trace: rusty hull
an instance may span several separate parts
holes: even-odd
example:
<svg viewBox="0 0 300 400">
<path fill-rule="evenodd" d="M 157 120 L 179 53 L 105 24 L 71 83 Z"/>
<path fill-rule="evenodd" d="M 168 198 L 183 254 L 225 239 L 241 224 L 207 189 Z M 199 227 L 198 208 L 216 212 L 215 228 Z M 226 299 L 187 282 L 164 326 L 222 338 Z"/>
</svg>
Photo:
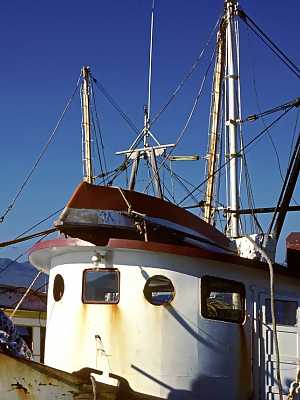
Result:
<svg viewBox="0 0 300 400">
<path fill-rule="evenodd" d="M 111 374 L 111 377 L 118 381 L 118 386 L 113 386 L 97 382 L 94 375 L 101 375 L 102 372 L 86 368 L 71 374 L 36 362 L 18 358 L 0 352 L 0 399 L 5 400 L 101 400 L 161 400 L 160 398 L 138 393 L 133 391 L 126 380 L 116 375 Z"/>
<path fill-rule="evenodd" d="M 31 361 L 16 358 L 6 354 L 0 353 L 0 396 L 1 400 L 48 400 L 94 399 L 93 393 L 91 385 L 85 385 L 84 380 L 72 375 L 56 369 L 48 367 L 38 363 Z"/>
</svg>

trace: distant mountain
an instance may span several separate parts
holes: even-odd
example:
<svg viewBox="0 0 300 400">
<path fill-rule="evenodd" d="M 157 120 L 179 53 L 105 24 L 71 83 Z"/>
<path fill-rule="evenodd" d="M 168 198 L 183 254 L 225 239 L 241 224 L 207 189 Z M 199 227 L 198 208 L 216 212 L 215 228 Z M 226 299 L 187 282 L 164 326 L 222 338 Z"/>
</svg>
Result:
<svg viewBox="0 0 300 400">
<path fill-rule="evenodd" d="M 0 285 L 8 285 L 18 287 L 27 287 L 31 284 L 38 272 L 38 270 L 28 262 L 21 263 L 12 260 L 8 258 L 0 258 Z M 33 289 L 40 289 L 41 292 L 45 292 L 47 288 L 48 279 L 48 275 L 42 273 L 34 284 Z"/>
</svg>

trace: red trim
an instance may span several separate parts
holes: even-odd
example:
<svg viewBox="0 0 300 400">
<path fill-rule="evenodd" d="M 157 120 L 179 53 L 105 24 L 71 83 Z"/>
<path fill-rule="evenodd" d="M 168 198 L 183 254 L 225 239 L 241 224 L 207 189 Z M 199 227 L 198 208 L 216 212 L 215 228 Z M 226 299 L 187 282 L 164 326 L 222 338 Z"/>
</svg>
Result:
<svg viewBox="0 0 300 400">
<path fill-rule="evenodd" d="M 155 242 L 145 242 L 137 240 L 117 239 L 110 239 L 107 244 L 107 247 L 113 249 L 119 249 L 138 250 L 156 252 L 165 253 L 190 257 L 196 257 L 209 259 L 223 262 L 227 262 L 235 264 L 253 263 L 265 265 L 257 261 L 250 260 L 236 256 L 215 252 L 193 247 L 159 243 Z M 58 248 L 64 247 L 85 246 L 94 246 L 93 244 L 76 238 L 65 238 L 61 237 L 61 238 L 43 241 L 36 244 L 29 250 L 29 255 L 36 251 L 57 247 Z"/>
<path fill-rule="evenodd" d="M 174 204 L 152 196 L 137 192 L 121 189 L 125 197 L 134 211 L 144 214 L 150 217 L 161 218 L 192 229 L 198 232 L 207 238 L 222 246 L 227 247 L 231 246 L 228 238 L 216 229 L 185 209 L 179 207 Z M 95 186 L 83 181 L 75 190 L 65 208 L 105 210 L 128 211 L 128 207 L 118 188 L 114 187 Z M 64 218 L 61 219 L 63 223 Z"/>
<path fill-rule="evenodd" d="M 245 262 L 245 261 L 254 263 L 252 262 L 254 261 L 236 256 L 207 250 L 194 247 L 173 245 L 153 242 L 145 242 L 132 240 L 114 239 L 110 239 L 108 243 L 108 248 L 125 249 L 130 249 L 148 251 L 165 253 L 190 257 L 196 257 L 209 259 L 218 261 L 223 262 L 227 262 L 235 264 L 241 264 Z"/>
<path fill-rule="evenodd" d="M 189 257 L 202 258 L 230 264 L 241 265 L 251 268 L 259 269 L 264 271 L 268 271 L 268 264 L 255 260 L 248 259 L 237 256 L 210 251 L 192 247 L 152 242 L 144 242 L 136 240 L 116 239 L 110 239 L 107 245 L 108 248 L 115 249 L 119 249 L 138 250 L 156 252 L 185 256 Z M 57 239 L 44 241 L 38 243 L 32 247 L 29 251 L 30 254 L 36 251 L 55 247 L 59 248 L 62 247 L 85 246 L 94 246 L 93 244 L 79 239 L 61 237 Z M 274 264 L 274 271 L 282 275 L 291 276 L 298 278 L 300 278 L 300 271 L 290 269 L 277 264 Z"/>
<path fill-rule="evenodd" d="M 93 244 L 83 240 L 76 238 L 70 238 L 60 237 L 56 239 L 47 240 L 39 242 L 29 249 L 28 253 L 29 255 L 36 251 L 52 248 L 59 247 L 57 248 L 63 247 L 84 246 L 93 246 Z"/>
</svg>

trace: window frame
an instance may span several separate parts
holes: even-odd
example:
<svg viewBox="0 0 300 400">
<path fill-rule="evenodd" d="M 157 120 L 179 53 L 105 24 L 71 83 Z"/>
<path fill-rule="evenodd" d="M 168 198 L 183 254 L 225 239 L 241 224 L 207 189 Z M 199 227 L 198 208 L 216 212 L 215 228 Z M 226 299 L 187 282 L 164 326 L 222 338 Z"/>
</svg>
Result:
<svg viewBox="0 0 300 400">
<path fill-rule="evenodd" d="M 57 273 L 54 277 L 53 282 L 52 292 L 52 296 L 55 302 L 57 303 L 61 301 L 64 296 L 65 292 L 65 281 L 63 276 L 61 273 Z M 63 286 L 58 286 L 61 285 Z"/>
<path fill-rule="evenodd" d="M 149 277 L 145 283 L 143 290 L 144 297 L 148 302 L 151 305 L 160 307 L 161 306 L 165 306 L 169 304 L 174 300 L 176 293 L 174 285 L 171 279 L 163 275 L 159 274 L 155 274 L 155 275 Z M 160 304 L 156 304 L 149 299 L 148 297 L 149 281 L 154 279 L 155 278 L 162 278 L 167 279 L 172 286 L 173 291 L 172 289 L 173 296 L 171 300 L 165 302 Z"/>
<path fill-rule="evenodd" d="M 241 282 L 230 280 L 209 275 L 201 276 L 201 283 L 200 287 L 201 293 L 201 316 L 206 319 L 212 320 L 232 323 L 241 325 L 245 321 L 246 315 L 246 294 L 245 285 Z M 208 315 L 207 306 L 208 293 L 212 292 L 214 287 L 214 282 L 217 290 L 222 290 L 222 283 L 225 287 L 224 292 L 226 292 L 230 288 L 227 293 L 239 293 L 241 302 L 241 309 L 242 313 L 239 319 L 222 318 Z M 220 284 L 220 288 L 216 286 Z"/>
<path fill-rule="evenodd" d="M 120 272 L 117 268 L 111 267 L 101 268 L 95 267 L 93 268 L 87 268 L 83 270 L 82 287 L 82 294 L 81 299 L 83 304 L 100 304 L 111 305 L 118 304 L 120 301 Z M 96 272 L 115 272 L 117 273 L 118 281 L 118 292 L 119 296 L 118 297 L 118 301 L 114 302 L 100 301 L 91 301 L 87 300 L 84 294 L 85 292 L 86 277 L 86 273 L 91 271 Z"/>
</svg>

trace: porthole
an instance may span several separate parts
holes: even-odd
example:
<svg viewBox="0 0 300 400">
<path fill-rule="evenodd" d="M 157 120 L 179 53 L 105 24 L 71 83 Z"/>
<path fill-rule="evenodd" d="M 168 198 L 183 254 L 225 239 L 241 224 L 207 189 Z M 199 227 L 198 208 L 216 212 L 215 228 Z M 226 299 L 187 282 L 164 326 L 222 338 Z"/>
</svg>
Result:
<svg viewBox="0 0 300 400">
<path fill-rule="evenodd" d="M 167 304 L 171 302 L 174 298 L 175 294 L 175 290 L 173 285 L 171 281 L 167 277 L 160 275 L 154 275 L 148 279 L 144 287 L 144 295 L 148 302 L 154 305 L 158 306 Z"/>
<path fill-rule="evenodd" d="M 64 280 L 62 276 L 63 275 L 57 274 L 55 277 L 53 287 L 53 296 L 55 301 L 60 301 L 63 296 L 64 292 Z"/>
</svg>

